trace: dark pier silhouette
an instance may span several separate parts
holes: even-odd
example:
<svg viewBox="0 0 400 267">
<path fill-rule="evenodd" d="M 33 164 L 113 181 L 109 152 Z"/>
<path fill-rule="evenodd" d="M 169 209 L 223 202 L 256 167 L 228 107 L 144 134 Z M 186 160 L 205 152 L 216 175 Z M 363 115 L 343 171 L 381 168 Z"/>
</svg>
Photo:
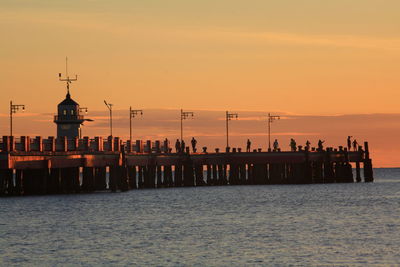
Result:
<svg viewBox="0 0 400 267">
<path fill-rule="evenodd" d="M 361 182 L 361 164 L 363 164 L 363 177 L 365 182 L 373 182 L 372 161 L 369 154 L 368 141 L 354 152 L 342 147 L 321 149 L 298 146 L 296 151 L 282 151 L 264 152 L 260 149 L 245 153 L 239 148 L 228 149 L 224 152 L 208 152 L 206 147 L 197 153 L 189 153 L 189 147 L 177 153 L 173 153 L 168 141 L 149 141 L 123 142 L 119 137 L 109 137 L 105 139 L 98 137 L 91 139 L 89 137 L 69 139 L 65 137 L 58 138 L 50 137 L 46 139 L 38 137 L 32 139 L 27 136 L 23 136 L 16 140 L 11 136 L 4 136 L 0 145 L 0 196 L 11 196 L 91 192 L 108 190 L 114 192 L 134 189 L 151 188 L 234 185 L 300 184 L 325 183 L 344 183 Z M 355 177 L 353 177 L 353 167 L 355 167 Z"/>
</svg>

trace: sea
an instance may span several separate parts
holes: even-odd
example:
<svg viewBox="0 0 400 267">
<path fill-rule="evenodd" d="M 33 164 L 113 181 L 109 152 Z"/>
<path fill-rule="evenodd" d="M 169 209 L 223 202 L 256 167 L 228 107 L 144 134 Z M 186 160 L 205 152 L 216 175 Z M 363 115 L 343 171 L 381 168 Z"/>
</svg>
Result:
<svg viewBox="0 0 400 267">
<path fill-rule="evenodd" d="M 134 190 L 122 193 L 105 192 L 86 194 L 16 197 L 0 198 L 0 266 L 7 266 L 400 266 L 400 169 L 374 169 L 375 183 L 290 185 L 225 186 Z"/>
</svg>

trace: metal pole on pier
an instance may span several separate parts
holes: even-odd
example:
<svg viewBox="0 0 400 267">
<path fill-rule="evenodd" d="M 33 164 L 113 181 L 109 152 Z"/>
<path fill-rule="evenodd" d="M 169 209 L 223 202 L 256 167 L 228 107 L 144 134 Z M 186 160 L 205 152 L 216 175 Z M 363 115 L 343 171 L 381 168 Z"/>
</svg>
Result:
<svg viewBox="0 0 400 267">
<path fill-rule="evenodd" d="M 281 116 L 271 115 L 269 112 L 267 117 L 268 123 L 268 151 L 271 151 L 271 125 L 273 121 L 277 119 L 278 119 L 279 121 L 280 117 Z"/>
<path fill-rule="evenodd" d="M 180 124 L 181 128 L 181 133 L 180 140 L 182 144 L 183 138 L 183 120 L 187 119 L 189 116 L 193 118 L 194 116 L 194 112 L 186 112 L 182 110 L 184 109 L 181 109 L 181 126 Z"/>
<path fill-rule="evenodd" d="M 229 122 L 232 118 L 236 118 L 237 120 L 238 116 L 238 113 L 229 113 L 227 110 L 226 112 L 226 146 L 228 149 L 229 145 Z"/>
<path fill-rule="evenodd" d="M 107 101 L 105 99 L 104 102 L 105 104 L 109 110 L 110 116 L 110 136 L 112 136 L 112 108 L 113 104 L 105 102 Z"/>
<path fill-rule="evenodd" d="M 131 145 L 132 143 L 132 118 L 134 118 L 138 115 L 143 115 L 143 110 L 132 110 L 132 108 L 130 105 L 130 112 L 129 110 L 130 118 L 130 140 L 129 138 Z"/>
<path fill-rule="evenodd" d="M 12 119 L 13 113 L 16 113 L 21 107 L 22 112 L 26 111 L 25 110 L 25 105 L 21 105 L 13 104 L 11 100 L 10 103 L 10 136 L 13 136 L 13 117 Z"/>
</svg>

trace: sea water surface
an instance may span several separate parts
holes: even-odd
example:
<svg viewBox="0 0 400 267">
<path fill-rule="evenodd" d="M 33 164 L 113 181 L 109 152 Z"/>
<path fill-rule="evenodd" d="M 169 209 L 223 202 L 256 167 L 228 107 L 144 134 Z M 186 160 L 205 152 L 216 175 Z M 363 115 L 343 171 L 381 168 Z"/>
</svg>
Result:
<svg viewBox="0 0 400 267">
<path fill-rule="evenodd" d="M 312 265 L 400 265 L 400 169 L 375 169 L 375 183 L 294 185 L 232 186 L 135 190 L 124 193 L 106 193 L 0 198 L 0 266 L 7 266 L 100 266 L 147 266 L 263 266 Z"/>
</svg>

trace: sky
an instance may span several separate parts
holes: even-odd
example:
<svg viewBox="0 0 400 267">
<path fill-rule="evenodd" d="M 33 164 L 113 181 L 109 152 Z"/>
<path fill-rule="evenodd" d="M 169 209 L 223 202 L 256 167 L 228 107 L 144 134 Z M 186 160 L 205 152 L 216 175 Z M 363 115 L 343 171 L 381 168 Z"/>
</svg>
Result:
<svg viewBox="0 0 400 267">
<path fill-rule="evenodd" d="M 251 1 L 223 0 L 203 1 L 153 0 L 140 1 L 128 0 L 103 1 L 99 0 L 0 0 L 0 132 L 4 135 L 8 134 L 9 100 L 26 105 L 26 114 L 17 114 L 14 127 L 16 135 L 55 135 L 55 125 L 51 121 L 57 105 L 66 96 L 65 84 L 58 81 L 58 73 L 65 75 L 65 57 L 68 56 L 69 75 L 78 74 L 78 81 L 71 85 L 72 98 L 87 108 L 95 121 L 84 126 L 84 131 L 89 135 L 107 135 L 107 110 L 102 100 L 114 103 L 116 117 L 115 132 L 125 138 L 129 133 L 127 111 L 131 107 L 145 110 L 144 117 L 136 119 L 138 138 L 175 138 L 179 136 L 179 112 L 181 108 L 195 112 L 195 118 L 184 123 L 187 133 L 209 147 L 223 147 L 225 143 L 224 130 L 224 110 L 239 112 L 239 120 L 231 122 L 232 145 L 240 146 L 250 137 L 255 145 L 265 147 L 266 115 L 269 111 L 283 118 L 272 127 L 283 148 L 294 135 L 300 144 L 308 139 L 314 144 L 319 138 L 334 146 L 343 145 L 347 136 L 352 135 L 360 142 L 369 140 L 375 166 L 400 166 L 398 135 L 399 131 L 400 65 L 400 2 L 396 0 L 339 0 L 331 1 L 309 0 Z"/>
</svg>

